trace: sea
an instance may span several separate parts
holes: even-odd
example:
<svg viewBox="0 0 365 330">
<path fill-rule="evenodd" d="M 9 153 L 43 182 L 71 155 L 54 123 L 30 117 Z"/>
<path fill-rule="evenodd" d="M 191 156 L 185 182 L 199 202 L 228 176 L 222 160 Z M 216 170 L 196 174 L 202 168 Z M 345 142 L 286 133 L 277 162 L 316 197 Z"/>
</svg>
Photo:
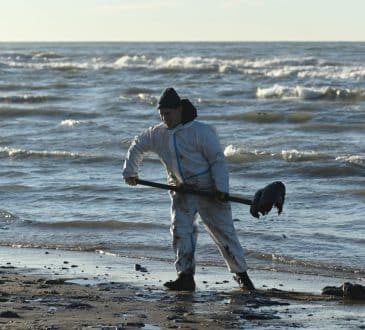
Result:
<svg viewBox="0 0 365 330">
<path fill-rule="evenodd" d="M 259 219 L 251 217 L 248 205 L 232 203 L 235 226 L 251 269 L 306 274 L 327 274 L 365 280 L 365 42 L 242 42 L 212 43 L 208 42 L 64 43 L 44 43 L 0 43 L 0 246 L 22 249 L 34 248 L 99 253 L 107 253 L 114 258 L 131 257 L 147 261 L 166 261 L 174 272 L 170 232 L 170 201 L 167 191 L 143 186 L 130 187 L 123 182 L 121 173 L 124 157 L 134 137 L 160 121 L 156 105 L 163 88 L 174 87 L 182 97 L 189 98 L 198 110 L 198 119 L 216 127 L 229 167 L 231 193 L 250 196 L 270 182 L 280 180 L 286 185 L 287 193 L 283 213 L 278 215 L 275 209 Z M 196 255 L 198 266 L 225 267 L 224 261 L 201 222 Z M 140 179 L 166 183 L 166 174 L 156 154 L 146 154 L 140 170 Z"/>
</svg>

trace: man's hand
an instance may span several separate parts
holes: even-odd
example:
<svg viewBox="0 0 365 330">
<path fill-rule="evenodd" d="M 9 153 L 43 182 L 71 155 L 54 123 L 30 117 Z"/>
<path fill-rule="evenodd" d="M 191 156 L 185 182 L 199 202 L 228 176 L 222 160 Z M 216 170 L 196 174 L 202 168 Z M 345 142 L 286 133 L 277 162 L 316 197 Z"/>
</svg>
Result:
<svg viewBox="0 0 365 330">
<path fill-rule="evenodd" d="M 218 190 L 215 191 L 215 196 L 214 196 L 216 201 L 220 202 L 224 202 L 223 203 L 228 201 L 228 193 L 222 192 Z"/>
<path fill-rule="evenodd" d="M 127 184 L 132 186 L 136 186 L 137 185 L 137 181 L 138 177 L 125 177 L 124 179 Z"/>
</svg>

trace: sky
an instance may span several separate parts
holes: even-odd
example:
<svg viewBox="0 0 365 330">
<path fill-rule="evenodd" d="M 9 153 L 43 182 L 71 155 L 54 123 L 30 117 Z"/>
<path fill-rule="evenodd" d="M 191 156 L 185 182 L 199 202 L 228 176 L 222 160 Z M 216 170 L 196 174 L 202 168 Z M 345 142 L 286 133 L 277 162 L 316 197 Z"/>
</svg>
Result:
<svg viewBox="0 0 365 330">
<path fill-rule="evenodd" d="M 0 41 L 167 41 L 365 41 L 365 0 L 162 0 L 0 0 Z"/>
</svg>

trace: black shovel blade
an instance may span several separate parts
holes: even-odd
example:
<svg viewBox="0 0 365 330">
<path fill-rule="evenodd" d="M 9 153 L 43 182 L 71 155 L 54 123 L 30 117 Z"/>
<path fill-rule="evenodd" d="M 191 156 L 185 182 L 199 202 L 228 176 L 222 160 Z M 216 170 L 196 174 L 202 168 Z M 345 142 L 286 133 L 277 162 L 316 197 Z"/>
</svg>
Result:
<svg viewBox="0 0 365 330">
<path fill-rule="evenodd" d="M 271 211 L 272 207 L 276 207 L 278 210 L 278 214 L 281 214 L 284 205 L 286 189 L 284 184 L 280 180 L 272 183 L 257 191 L 255 194 L 250 210 L 251 215 L 259 219 L 260 214 L 265 215 Z"/>
</svg>

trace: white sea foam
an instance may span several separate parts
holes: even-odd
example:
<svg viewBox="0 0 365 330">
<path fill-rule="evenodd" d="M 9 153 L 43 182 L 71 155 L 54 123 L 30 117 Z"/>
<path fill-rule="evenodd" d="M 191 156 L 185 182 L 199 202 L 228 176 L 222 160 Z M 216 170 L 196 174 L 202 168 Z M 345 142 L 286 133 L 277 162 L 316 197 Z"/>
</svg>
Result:
<svg viewBox="0 0 365 330">
<path fill-rule="evenodd" d="M 236 147 L 232 145 L 228 145 L 224 150 L 224 153 L 228 161 L 234 163 L 239 163 L 247 161 L 256 161 L 262 159 L 272 158 L 277 159 L 282 159 L 289 162 L 312 161 L 331 159 L 332 157 L 329 155 L 324 153 L 313 151 L 302 151 L 294 149 L 290 150 L 282 150 L 281 154 L 271 153 L 267 151 L 254 150 L 250 150 Z"/>
<path fill-rule="evenodd" d="M 363 167 L 365 167 L 365 154 L 361 154 L 362 155 L 360 155 L 340 156 L 335 159 L 341 161 L 342 161 L 356 165 Z"/>
<path fill-rule="evenodd" d="M 74 61 L 69 58 L 64 58 L 56 54 L 48 53 L 40 53 L 33 56 L 34 61 L 30 61 L 21 57 L 0 57 L 0 64 L 6 65 L 12 67 L 20 67 L 39 70 L 45 69 L 68 70 L 83 70 L 88 69 L 92 70 L 109 69 L 139 69 L 143 68 L 153 70 L 182 71 L 210 71 L 222 73 L 242 73 L 248 75 L 258 75 L 272 77 L 286 77 L 292 75 L 302 78 L 353 79 L 358 80 L 365 77 L 365 67 L 360 65 L 355 66 L 343 63 L 336 63 L 332 64 L 318 58 L 310 57 L 287 57 L 244 58 L 228 58 L 193 56 L 171 56 L 124 55 L 117 59 L 112 61 L 101 57 L 95 57 L 82 61 Z"/>
<path fill-rule="evenodd" d="M 336 79 L 340 79 L 344 80 L 351 79 L 357 80 L 365 78 L 365 66 L 356 66 L 352 67 L 352 66 L 339 67 L 324 67 L 318 68 L 314 67 L 309 70 L 305 70 L 298 72 L 298 78 L 317 78 Z"/>
<path fill-rule="evenodd" d="M 66 119 L 68 120 L 63 120 L 60 125 L 62 126 L 66 126 L 71 127 L 75 126 L 81 123 L 82 122 L 78 120 Z"/>
<path fill-rule="evenodd" d="M 78 160 L 86 163 L 95 162 L 101 162 L 119 160 L 119 155 L 94 154 L 74 152 L 70 151 L 58 150 L 35 150 L 18 148 L 6 147 L 0 147 L 0 157 L 4 157 L 25 158 L 32 157 L 36 158 L 41 157 L 47 158 L 68 159 L 78 159 Z"/>
<path fill-rule="evenodd" d="M 227 145 L 224 150 L 224 154 L 228 161 L 234 163 L 239 163 L 249 161 L 255 161 L 255 160 L 269 157 L 274 155 L 268 153 L 268 152 L 255 150 L 251 151 L 246 149 L 240 148 L 238 148 L 232 145 Z"/>
<path fill-rule="evenodd" d="M 322 153 L 314 151 L 301 151 L 294 149 L 290 150 L 282 150 L 281 155 L 283 160 L 290 162 L 306 161 L 310 161 L 323 160 L 331 158 L 329 155 Z"/>
<path fill-rule="evenodd" d="M 149 60 L 143 55 L 140 56 L 136 55 L 134 56 L 126 55 L 124 56 L 123 56 L 114 62 L 114 65 L 117 67 L 122 67 L 140 66 L 144 66 L 152 64 L 151 60 Z"/>
<path fill-rule="evenodd" d="M 10 157 L 21 156 L 42 156 L 63 157 L 79 157 L 83 155 L 77 153 L 66 151 L 59 151 L 37 150 L 29 150 L 18 148 L 4 147 L 0 147 L 0 155 L 4 154 Z"/>
<path fill-rule="evenodd" d="M 365 90 L 358 89 L 354 90 L 347 89 L 341 88 L 337 88 L 330 86 L 319 87 L 291 86 L 285 86 L 277 84 L 266 88 L 257 88 L 256 94 L 257 98 L 269 98 L 292 99 L 308 99 L 312 100 L 319 99 L 348 99 L 365 98 Z"/>
</svg>

